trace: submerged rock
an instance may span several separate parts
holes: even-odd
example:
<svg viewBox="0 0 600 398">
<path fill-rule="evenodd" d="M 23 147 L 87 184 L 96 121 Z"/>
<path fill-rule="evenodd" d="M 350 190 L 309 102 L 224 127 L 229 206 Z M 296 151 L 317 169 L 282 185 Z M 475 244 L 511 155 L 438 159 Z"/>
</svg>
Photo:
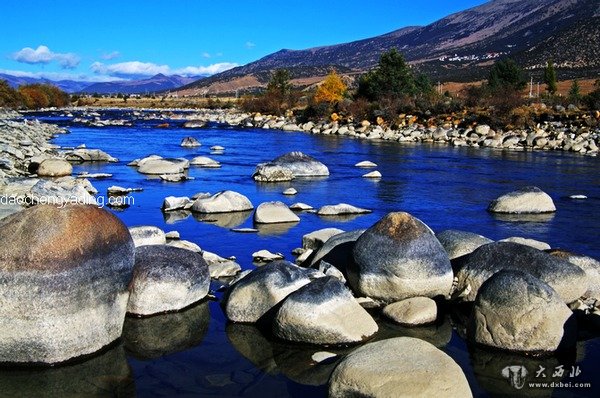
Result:
<svg viewBox="0 0 600 398">
<path fill-rule="evenodd" d="M 165 245 L 153 245 L 140 247 L 136 249 L 134 274 L 130 286 L 130 296 L 126 311 L 131 314 L 144 316 L 161 313 L 180 310 L 203 299 L 208 293 L 210 282 L 210 277 L 207 264 L 200 254 L 179 248 Z"/>
<path fill-rule="evenodd" d="M 278 337 L 289 341 L 316 344 L 345 344 L 362 342 L 377 332 L 378 327 L 374 320 L 360 305 L 341 281 L 332 277 L 324 277 L 315 280 L 292 293 L 287 297 L 278 311 L 274 319 L 273 328 L 274 334 Z"/>
<path fill-rule="evenodd" d="M 361 294 L 387 302 L 391 302 L 417 296 L 432 297 L 449 295 L 452 287 L 453 275 L 448 255 L 429 227 L 408 213 L 390 213 L 364 232 L 357 240 L 353 250 L 355 268 L 349 274 L 350 285 Z"/>
<path fill-rule="evenodd" d="M 132 275 L 134 256 L 134 246 L 127 228 L 112 214 L 95 206 L 69 205 L 62 208 L 48 205 L 39 205 L 0 220 L 0 264 L 0 300 L 2 304 L 0 308 L 0 362 L 19 362 L 56 363 L 98 351 L 119 338 L 121 334 L 128 294 L 127 287 Z"/>
<path fill-rule="evenodd" d="M 310 177 L 329 176 L 329 169 L 322 163 L 312 157 L 301 152 L 291 152 L 278 157 L 270 162 L 258 165 L 253 176 L 254 180 L 267 182 L 278 181 L 290 181 L 289 175 L 293 178 L 302 177 Z"/>
<path fill-rule="evenodd" d="M 546 283 L 556 290 L 566 303 L 573 302 L 584 294 L 588 287 L 588 283 L 585 272 L 580 268 L 568 262 L 531 247 L 511 242 L 496 242 L 481 246 L 472 253 L 457 260 L 455 265 L 457 280 L 457 290 L 467 292 L 463 295 L 464 300 L 469 301 L 475 300 L 476 295 L 482 284 L 494 274 L 501 270 L 517 270 L 526 272 Z"/>
<path fill-rule="evenodd" d="M 300 218 L 289 209 L 288 206 L 281 202 L 278 201 L 274 202 L 269 202 L 261 203 L 256 209 L 254 216 L 254 222 L 258 224 L 285 223 L 294 222 L 299 222 Z"/>
<path fill-rule="evenodd" d="M 378 171 L 374 171 L 367 173 L 361 176 L 364 178 L 378 179 L 382 178 L 382 174 Z"/>
<path fill-rule="evenodd" d="M 373 162 L 369 161 L 362 161 L 355 164 L 355 167 L 364 168 L 372 168 L 377 167 L 377 164 Z"/>
<path fill-rule="evenodd" d="M 277 261 L 255 269 L 238 282 L 233 285 L 227 293 L 224 305 L 224 311 L 229 321 L 252 323 L 256 322 L 272 308 L 293 292 L 318 277 L 323 275 L 314 270 L 302 268 L 286 261 Z"/>
<path fill-rule="evenodd" d="M 355 350 L 342 360 L 335 369 L 329 381 L 329 397 L 334 398 L 357 397 L 420 397 L 428 398 L 433 396 L 456 397 L 473 397 L 467 380 L 460 366 L 448 355 L 431 344 L 420 339 L 409 337 L 398 337 L 367 344 Z"/>
<path fill-rule="evenodd" d="M 222 191 L 208 198 L 200 198 L 195 201 L 191 208 L 192 212 L 205 213 L 217 213 L 240 212 L 254 209 L 252 204 L 246 196 L 233 191 Z"/>
<path fill-rule="evenodd" d="M 512 270 L 503 270 L 493 275 L 480 288 L 475 301 L 469 327 L 470 338 L 477 343 L 511 351 L 528 352 L 551 352 L 557 350 L 561 344 L 570 345 L 575 343 L 576 333 L 571 311 L 557 292 L 548 285 L 531 275 L 524 272 Z"/>
<path fill-rule="evenodd" d="M 373 212 L 370 210 L 361 208 L 351 205 L 345 203 L 341 203 L 336 205 L 325 205 L 318 209 L 317 214 L 321 216 L 337 216 L 341 215 L 362 214 L 367 214 Z"/>
<path fill-rule="evenodd" d="M 556 208 L 551 197 L 540 189 L 533 186 L 529 186 L 501 196 L 490 203 L 488 211 L 496 213 L 544 213 L 555 212 Z"/>
<path fill-rule="evenodd" d="M 295 188 L 291 187 L 282 192 L 283 195 L 287 195 L 290 196 L 296 195 L 298 192 Z"/>
<path fill-rule="evenodd" d="M 446 230 L 436 234 L 436 237 L 440 242 L 448 254 L 448 255 L 451 260 L 462 256 L 471 253 L 479 247 L 485 244 L 494 242 L 492 240 L 480 235 L 466 231 L 452 230 Z"/>
</svg>

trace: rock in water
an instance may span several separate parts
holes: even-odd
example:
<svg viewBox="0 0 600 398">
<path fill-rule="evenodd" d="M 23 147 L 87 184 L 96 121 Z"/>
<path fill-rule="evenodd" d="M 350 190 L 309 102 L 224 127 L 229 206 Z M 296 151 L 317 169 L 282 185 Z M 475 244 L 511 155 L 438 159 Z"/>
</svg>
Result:
<svg viewBox="0 0 600 398">
<path fill-rule="evenodd" d="M 220 168 L 221 164 L 213 159 L 205 156 L 197 156 L 199 157 L 195 157 L 190 161 L 190 165 L 197 166 L 204 168 Z"/>
<path fill-rule="evenodd" d="M 46 159 L 41 162 L 37 170 L 37 175 L 41 177 L 55 177 L 70 176 L 73 170 L 71 164 L 65 160 L 59 159 Z"/>
<path fill-rule="evenodd" d="M 582 255 L 559 249 L 551 250 L 548 253 L 556 257 L 567 261 L 581 268 L 586 273 L 588 284 L 588 289 L 584 294 L 585 297 L 591 297 L 600 300 L 600 261 L 597 260 L 591 257 Z"/>
<path fill-rule="evenodd" d="M 563 299 L 567 303 L 573 302 L 584 294 L 588 287 L 588 283 L 585 272 L 580 268 L 568 262 L 531 247 L 511 242 L 496 242 L 481 246 L 472 253 L 457 260 L 454 265 L 458 279 L 457 290 L 467 292 L 464 296 L 464 300 L 473 302 L 481 285 L 494 274 L 501 270 L 518 270 L 526 272 L 532 275 L 551 286 Z"/>
<path fill-rule="evenodd" d="M 201 144 L 196 138 L 189 136 L 191 137 L 186 137 L 182 139 L 180 146 L 185 147 L 197 147 L 201 146 Z"/>
<path fill-rule="evenodd" d="M 277 201 L 278 202 L 269 202 L 261 203 L 257 208 L 254 215 L 254 222 L 258 224 L 299 222 L 300 218 L 289 209 L 288 206 L 281 202 Z"/>
<path fill-rule="evenodd" d="M 166 212 L 171 211 L 188 209 L 194 203 L 187 197 L 179 197 L 169 196 L 164 199 L 162 206 L 162 210 Z"/>
<path fill-rule="evenodd" d="M 460 366 L 448 355 L 431 344 L 420 339 L 409 337 L 397 337 L 367 344 L 355 350 L 342 360 L 333 371 L 329 381 L 329 397 L 334 398 L 359 397 L 421 397 L 426 398 L 438 396 L 443 397 L 472 397 L 468 382 Z"/>
<path fill-rule="evenodd" d="M 314 270 L 302 268 L 286 261 L 277 261 L 255 269 L 238 282 L 233 285 L 226 295 L 224 307 L 224 311 L 229 321 L 252 323 L 256 322 L 266 313 L 290 294 L 319 276 L 325 276 Z"/>
<path fill-rule="evenodd" d="M 157 227 L 153 226 L 140 226 L 128 228 L 133 240 L 136 247 L 147 245 L 162 245 L 166 244 L 166 236 L 163 230 Z"/>
<path fill-rule="evenodd" d="M 467 254 L 471 253 L 479 247 L 485 244 L 494 242 L 492 240 L 480 235 L 466 231 L 452 230 L 446 230 L 435 235 L 447 252 L 451 260 Z"/>
<path fill-rule="evenodd" d="M 349 204 L 343 203 L 335 205 L 326 205 L 321 207 L 317 212 L 318 215 L 323 216 L 337 216 L 341 215 L 362 214 L 367 214 L 372 212 L 371 210 L 360 208 Z"/>
<path fill-rule="evenodd" d="M 387 305 L 383 310 L 383 314 L 390 319 L 399 324 L 406 325 L 422 325 L 435 322 L 437 318 L 437 306 L 434 300 L 426 297 L 414 297 L 407 299 Z"/>
<path fill-rule="evenodd" d="M 540 189 L 538 187 L 530 186 L 501 196 L 490 203 L 488 211 L 496 213 L 544 213 L 555 212 L 556 208 L 551 197 Z"/>
<path fill-rule="evenodd" d="M 361 176 L 364 178 L 367 178 L 378 179 L 382 178 L 382 174 L 378 171 L 374 171 L 367 173 Z"/>
<path fill-rule="evenodd" d="M 551 352 L 557 350 L 561 344 L 570 345 L 575 343 L 576 334 L 572 318 L 573 314 L 555 290 L 545 283 L 525 272 L 510 270 L 504 270 L 495 274 L 482 285 L 476 298 L 469 326 L 469 337 L 477 343 L 506 350 L 525 352 Z"/>
<path fill-rule="evenodd" d="M 183 174 L 187 165 L 187 163 L 178 159 L 165 159 L 161 158 L 159 159 L 150 159 L 140 164 L 137 171 L 143 174 L 154 175 L 182 174 Z"/>
<path fill-rule="evenodd" d="M 513 242 L 532 247 L 539 250 L 548 250 L 552 247 L 547 243 L 532 239 L 520 237 L 511 237 L 500 240 L 500 242 Z"/>
<path fill-rule="evenodd" d="M 274 334 L 278 337 L 289 341 L 314 344 L 339 344 L 358 343 L 367 339 L 377 332 L 378 326 L 370 315 L 363 309 L 343 283 L 332 277 L 324 277 L 315 280 L 294 292 L 287 297 L 278 311 L 274 319 L 273 328 Z"/>
<path fill-rule="evenodd" d="M 369 161 L 362 161 L 355 164 L 355 167 L 364 168 L 372 168 L 377 167 L 377 164 L 373 162 Z"/>
<path fill-rule="evenodd" d="M 319 250 L 323 245 L 329 239 L 334 236 L 346 232 L 342 230 L 337 228 L 324 228 L 307 234 L 302 237 L 302 247 L 305 249 Z"/>
<path fill-rule="evenodd" d="M 301 152 L 291 152 L 278 157 L 270 162 L 258 165 L 253 176 L 254 179 L 260 181 L 289 181 L 289 179 L 280 179 L 285 178 L 291 174 L 292 178 L 301 177 L 312 177 L 329 176 L 329 169 L 322 163 L 318 161 L 314 158 Z M 277 166 L 277 170 L 272 168 Z M 287 172 L 281 170 L 286 170 Z"/>
<path fill-rule="evenodd" d="M 238 212 L 250 210 L 254 208 L 252 204 L 246 196 L 233 191 L 222 191 L 208 198 L 200 198 L 195 201 L 191 208 L 192 212 L 205 213 L 219 213 Z"/>
<path fill-rule="evenodd" d="M 199 253 L 172 246 L 162 245 L 142 246 L 136 249 L 134 273 L 130 288 L 131 293 L 127 307 L 127 313 L 144 316 L 181 310 L 203 299 L 208 293 L 210 282 L 210 277 L 207 264 Z"/>
<path fill-rule="evenodd" d="M 25 363 L 29 362 L 56 363 L 98 351 L 121 336 L 128 296 L 127 286 L 131 278 L 134 261 L 134 244 L 126 227 L 112 214 L 95 206 L 69 205 L 61 208 L 48 205 L 39 205 L 0 220 L 0 302 L 0 362 Z"/>
<path fill-rule="evenodd" d="M 395 212 L 387 215 L 363 233 L 357 240 L 353 250 L 355 269 L 348 273 L 348 279 L 353 289 L 363 295 L 389 302 L 401 300 L 406 298 L 422 296 L 427 297 L 448 296 L 452 288 L 453 274 L 448 255 L 431 230 L 424 223 L 407 213 Z"/>
<path fill-rule="evenodd" d="M 65 154 L 66 160 L 76 162 L 118 162 L 118 160 L 107 153 L 101 150 L 97 149 L 91 149 L 79 148 Z"/>
</svg>

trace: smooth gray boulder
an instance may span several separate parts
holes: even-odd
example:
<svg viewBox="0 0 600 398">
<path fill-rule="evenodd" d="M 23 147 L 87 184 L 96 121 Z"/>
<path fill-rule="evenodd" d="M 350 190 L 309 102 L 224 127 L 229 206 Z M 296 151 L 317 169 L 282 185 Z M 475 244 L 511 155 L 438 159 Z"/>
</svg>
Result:
<svg viewBox="0 0 600 398">
<path fill-rule="evenodd" d="M 129 228 L 129 231 L 136 247 L 148 245 L 162 245 L 166 244 L 166 236 L 164 231 L 157 227 L 153 226 L 138 226 Z"/>
<path fill-rule="evenodd" d="M 528 273 L 548 284 L 557 291 L 566 303 L 573 302 L 582 296 L 588 288 L 588 283 L 585 272 L 580 268 L 564 260 L 553 256 L 529 246 L 511 242 L 496 242 L 481 246 L 472 253 L 456 260 L 453 265 L 456 270 L 457 282 L 456 290 L 464 293 L 460 296 L 466 301 L 474 301 L 478 291 L 482 284 L 494 274 L 501 270 L 520 270 Z"/>
<path fill-rule="evenodd" d="M 302 246 L 304 249 L 319 250 L 323 245 L 327 241 L 332 237 L 339 234 L 344 233 L 344 231 L 340 229 L 336 228 L 325 228 L 323 229 L 317 230 L 303 236 L 302 239 Z"/>
<path fill-rule="evenodd" d="M 436 237 L 440 242 L 448 254 L 448 255 L 451 260 L 473 252 L 477 248 L 485 244 L 494 242 L 492 240 L 480 235 L 471 232 L 456 230 L 446 230 L 436 234 Z"/>
<path fill-rule="evenodd" d="M 398 301 L 406 298 L 422 296 L 426 297 L 449 296 L 453 282 L 453 274 L 448 255 L 429 227 L 415 217 L 403 212 L 395 212 L 387 215 L 363 233 L 356 242 L 353 251 L 355 265 L 348 274 L 348 281 L 357 293 L 386 302 Z"/>
<path fill-rule="evenodd" d="M 363 214 L 367 214 L 373 211 L 366 209 L 357 207 L 349 204 L 344 203 L 340 203 L 335 205 L 327 205 L 323 206 L 317 210 L 317 214 L 321 216 L 337 216 L 342 215 Z"/>
<path fill-rule="evenodd" d="M 260 204 L 256 209 L 254 215 L 254 222 L 258 224 L 285 223 L 299 222 L 300 218 L 288 208 L 288 206 L 283 203 L 278 201 L 266 202 Z"/>
<path fill-rule="evenodd" d="M 252 323 L 256 322 L 271 309 L 291 293 L 315 279 L 324 275 L 315 270 L 302 268 L 286 261 L 276 261 L 255 269 L 234 285 L 227 291 L 224 303 L 224 313 L 230 321 L 237 322 Z"/>
<path fill-rule="evenodd" d="M 65 153 L 65 159 L 69 161 L 76 162 L 112 162 L 110 163 L 118 162 L 118 160 L 107 153 L 103 151 L 98 149 L 93 149 L 79 148 L 72 151 Z"/>
<path fill-rule="evenodd" d="M 488 211 L 496 213 L 518 213 L 531 214 L 555 212 L 556 208 L 551 197 L 536 186 L 529 186 L 506 194 L 499 197 L 489 204 Z"/>
<path fill-rule="evenodd" d="M 558 293 L 547 284 L 525 272 L 514 270 L 502 270 L 492 276 L 480 288 L 475 301 L 468 329 L 469 338 L 476 343 L 501 349 L 523 352 L 553 352 L 562 345 L 569 346 L 575 343 L 576 333 L 573 314 Z"/>
<path fill-rule="evenodd" d="M 198 166 L 204 168 L 220 168 L 221 164 L 217 161 L 211 158 L 204 156 L 198 156 L 194 158 L 190 161 L 190 165 L 194 166 Z"/>
<path fill-rule="evenodd" d="M 191 148 L 192 147 L 197 147 L 201 146 L 201 143 L 195 138 L 190 136 L 188 137 L 184 137 L 181 142 L 179 146 Z"/>
<path fill-rule="evenodd" d="M 46 159 L 42 161 L 37 169 L 37 175 L 41 177 L 57 177 L 70 176 L 73 171 L 71 164 L 65 160 L 52 158 L 50 159 Z"/>
<path fill-rule="evenodd" d="M 429 324 L 435 322 L 437 318 L 437 305 L 433 299 L 426 297 L 413 297 L 392 303 L 386 306 L 382 311 L 385 316 L 396 323 L 403 325 L 413 326 Z"/>
<path fill-rule="evenodd" d="M 134 260 L 134 244 L 127 229 L 120 220 L 109 212 L 96 206 L 70 205 L 59 207 L 48 205 L 38 205 L 0 220 L 0 281 L 0 362 L 23 363 L 56 363 L 96 352 L 121 337 L 128 295 L 127 287 L 132 275 Z"/>
<path fill-rule="evenodd" d="M 138 165 L 138 172 L 143 174 L 154 175 L 182 174 L 183 174 L 188 165 L 187 161 L 184 161 L 180 159 L 170 159 L 161 158 L 157 159 L 150 159 Z"/>
<path fill-rule="evenodd" d="M 208 293 L 210 282 L 208 266 L 200 254 L 192 251 L 165 245 L 151 245 L 136 248 L 134 273 L 130 286 L 130 295 L 127 307 L 127 312 L 134 315 L 146 316 L 156 314 L 181 310 L 203 299 Z"/>
<path fill-rule="evenodd" d="M 315 280 L 292 293 L 287 297 L 277 312 L 273 322 L 273 331 L 276 336 L 285 340 L 296 342 L 314 344 L 343 344 L 358 343 L 364 341 L 377 332 L 378 326 L 370 315 L 363 309 L 343 283 L 334 277 L 324 277 Z"/>
<path fill-rule="evenodd" d="M 162 210 L 166 212 L 170 211 L 181 210 L 187 209 L 191 207 L 193 203 L 188 197 L 181 197 L 169 196 L 164 199 L 162 206 Z"/>
<path fill-rule="evenodd" d="M 214 253 L 204 250 L 200 253 L 208 265 L 211 278 L 231 277 L 237 275 L 241 271 L 241 267 L 235 260 L 235 258 L 225 258 L 218 255 Z"/>
<path fill-rule="evenodd" d="M 254 208 L 249 199 L 245 196 L 237 192 L 226 190 L 207 198 L 200 198 L 195 201 L 191 208 L 192 212 L 203 213 L 219 213 L 240 212 L 250 210 Z"/>
<path fill-rule="evenodd" d="M 500 242 L 513 242 L 532 247 L 539 250 L 549 250 L 551 247 L 548 243 L 528 238 L 518 237 L 511 237 L 500 240 Z"/>
<path fill-rule="evenodd" d="M 384 398 L 409 397 L 473 397 L 467 380 L 460 366 L 448 355 L 433 345 L 418 338 L 406 337 L 397 337 L 367 344 L 355 350 L 343 359 L 334 370 L 329 381 L 329 398 L 364 397 L 380 397 Z"/>
<path fill-rule="evenodd" d="M 292 178 L 303 177 L 312 177 L 329 176 L 329 169 L 322 163 L 318 161 L 315 158 L 297 151 L 288 153 L 278 157 L 270 162 L 258 165 L 253 176 L 255 180 L 268 182 L 273 181 L 289 181 L 288 177 L 291 173 Z"/>
<path fill-rule="evenodd" d="M 556 257 L 567 261 L 581 268 L 586 273 L 588 289 L 584 294 L 584 296 L 594 298 L 600 300 L 600 261 L 588 256 L 577 254 L 569 251 L 557 249 L 547 251 L 549 254 Z"/>
</svg>

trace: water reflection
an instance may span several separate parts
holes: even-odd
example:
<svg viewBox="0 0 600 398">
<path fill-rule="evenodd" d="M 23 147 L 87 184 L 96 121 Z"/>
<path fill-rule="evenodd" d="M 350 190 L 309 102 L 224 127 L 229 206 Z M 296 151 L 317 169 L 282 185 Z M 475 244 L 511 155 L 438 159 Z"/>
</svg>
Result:
<svg viewBox="0 0 600 398">
<path fill-rule="evenodd" d="M 526 214 L 510 214 L 494 213 L 490 213 L 495 220 L 506 222 L 517 223 L 521 222 L 534 223 L 547 223 L 553 220 L 555 216 L 555 213 Z"/>
<path fill-rule="evenodd" d="M 245 222 L 249 218 L 253 211 L 244 211 L 242 212 L 220 213 L 205 214 L 197 213 L 193 213 L 194 219 L 198 221 L 213 224 L 225 228 L 233 228 L 237 227 Z"/>
<path fill-rule="evenodd" d="M 188 349 L 201 343 L 208 329 L 210 320 L 209 303 L 205 301 L 193 307 L 181 312 L 160 315 L 144 318 L 127 317 L 124 324 L 123 337 L 127 351 L 139 359 L 152 359 Z"/>
<path fill-rule="evenodd" d="M 0 369 L 0 396 L 5 397 L 46 397 L 105 396 L 126 397 L 135 395 L 135 387 L 132 372 L 127 362 L 125 351 L 122 344 L 84 362 L 51 368 L 19 369 L 14 370 Z"/>
<path fill-rule="evenodd" d="M 428 342 L 439 348 L 445 347 L 450 341 L 452 337 L 452 326 L 449 317 L 445 317 L 442 321 L 435 324 L 417 327 L 406 327 L 383 320 L 378 321 L 379 330 L 372 340 L 377 341 L 397 337 L 414 337 Z"/>
<path fill-rule="evenodd" d="M 287 233 L 291 229 L 296 226 L 300 222 L 290 222 L 288 223 L 261 224 L 255 224 L 255 228 L 258 230 L 258 234 L 262 236 L 272 236 L 283 235 Z"/>
<path fill-rule="evenodd" d="M 350 222 L 362 216 L 370 214 L 371 213 L 365 213 L 361 214 L 354 214 L 332 215 L 319 215 L 324 221 L 335 222 Z"/>
<path fill-rule="evenodd" d="M 190 217 L 191 213 L 190 211 L 182 210 L 177 210 L 175 211 L 163 212 L 163 218 L 166 224 L 174 224 L 182 221 Z"/>
</svg>

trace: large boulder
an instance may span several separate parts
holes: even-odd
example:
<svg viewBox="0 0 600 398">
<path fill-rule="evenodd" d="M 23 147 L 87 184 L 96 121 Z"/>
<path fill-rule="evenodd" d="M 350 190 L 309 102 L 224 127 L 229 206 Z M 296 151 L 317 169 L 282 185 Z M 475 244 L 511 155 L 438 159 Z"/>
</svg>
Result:
<svg viewBox="0 0 600 398">
<path fill-rule="evenodd" d="M 565 302 L 569 303 L 575 301 L 585 293 L 588 287 L 588 283 L 585 272 L 580 268 L 562 259 L 550 255 L 544 252 L 528 246 L 510 242 L 496 242 L 481 246 L 472 253 L 456 260 L 454 264 L 457 278 L 457 291 L 463 292 L 462 296 L 465 301 L 474 301 L 478 291 L 482 284 L 494 274 L 501 270 L 520 270 L 528 273 L 548 284 L 559 293 Z"/>
<path fill-rule="evenodd" d="M 584 296 L 594 298 L 600 300 L 600 261 L 588 256 L 577 254 L 569 251 L 558 249 L 548 251 L 548 253 L 556 257 L 567 261 L 581 268 L 586 274 L 588 285 L 588 289 L 584 294 Z"/>
<path fill-rule="evenodd" d="M 200 198 L 195 201 L 191 208 L 192 212 L 203 213 L 217 213 L 240 212 L 250 210 L 254 208 L 249 199 L 245 196 L 237 192 L 226 190 L 207 198 Z"/>
<path fill-rule="evenodd" d="M 488 211 L 496 213 L 544 213 L 555 212 L 556 208 L 551 197 L 536 186 L 529 186 L 506 194 L 499 197 L 489 204 Z"/>
<path fill-rule="evenodd" d="M 449 295 L 452 287 L 453 275 L 448 255 L 429 227 L 416 218 L 405 212 L 394 212 L 387 215 L 363 233 L 357 240 L 353 250 L 355 266 L 348 275 L 351 286 L 361 294 L 387 302 L 391 302 L 417 296 L 432 297 Z"/>
<path fill-rule="evenodd" d="M 288 206 L 281 202 L 278 201 L 274 202 L 265 202 L 260 204 L 256 209 L 254 216 L 254 222 L 258 224 L 285 223 L 294 222 L 299 222 L 300 218 L 288 208 Z"/>
<path fill-rule="evenodd" d="M 367 344 L 355 350 L 341 361 L 332 373 L 329 382 L 329 397 L 334 398 L 357 397 L 380 397 L 384 398 L 409 397 L 422 397 L 426 398 L 434 396 L 453 397 L 473 397 L 467 380 L 461 368 L 451 357 L 431 344 L 420 339 L 409 337 L 397 337 Z"/>
<path fill-rule="evenodd" d="M 225 314 L 230 321 L 252 323 L 256 322 L 272 308 L 293 292 L 317 278 L 324 276 L 315 270 L 302 268 L 286 261 L 275 261 L 254 270 L 232 286 L 227 292 L 224 307 Z"/>
<path fill-rule="evenodd" d="M 278 157 L 272 161 L 267 163 L 259 164 L 253 176 L 254 179 L 260 181 L 288 181 L 287 177 L 291 172 L 292 178 L 301 177 L 312 177 L 329 176 L 329 169 L 322 163 L 318 161 L 314 158 L 301 152 L 297 152 L 288 153 Z M 290 173 L 287 173 L 281 170 L 286 170 Z"/>
<path fill-rule="evenodd" d="M 448 254 L 449 258 L 452 259 L 471 253 L 479 247 L 485 244 L 494 242 L 492 240 L 480 235 L 471 232 L 456 230 L 446 230 L 436 234 L 436 237 L 440 242 Z"/>
<path fill-rule="evenodd" d="M 61 159 L 54 159 L 46 159 L 41 162 L 37 170 L 37 175 L 41 177 L 57 177 L 68 176 L 72 174 L 73 169 L 70 163 L 65 160 Z"/>
<path fill-rule="evenodd" d="M 335 278 L 330 276 L 317 279 L 292 293 L 287 297 L 278 311 L 274 319 L 273 330 L 276 336 L 285 340 L 302 343 L 335 345 L 340 344 L 358 343 L 367 339 L 377 332 L 378 327 L 374 320 L 361 306 L 342 282 Z"/>
<path fill-rule="evenodd" d="M 561 344 L 568 346 L 575 342 L 576 335 L 571 311 L 556 291 L 547 284 L 525 272 L 513 270 L 503 270 L 493 275 L 480 288 L 475 301 L 469 325 L 469 336 L 476 343 L 506 350 L 524 352 L 551 352 L 557 350 Z"/>
<path fill-rule="evenodd" d="M 138 170 L 141 174 L 156 175 L 183 174 L 185 170 L 189 164 L 185 161 L 180 159 L 171 159 L 159 158 L 157 159 L 151 159 L 147 160 L 139 165 Z"/>
<path fill-rule="evenodd" d="M 55 363 L 93 353 L 110 344 L 121 336 L 128 296 L 127 285 L 131 279 L 134 262 L 134 244 L 126 227 L 114 215 L 96 206 L 68 205 L 61 207 L 39 205 L 0 220 L 0 303 L 0 362 L 31 363 Z"/>
<path fill-rule="evenodd" d="M 166 245 L 151 245 L 137 248 L 135 256 L 135 266 L 130 288 L 131 293 L 127 307 L 127 313 L 144 316 L 181 310 L 203 299 L 208 293 L 210 282 L 208 266 L 200 254 L 192 251 Z"/>
</svg>

